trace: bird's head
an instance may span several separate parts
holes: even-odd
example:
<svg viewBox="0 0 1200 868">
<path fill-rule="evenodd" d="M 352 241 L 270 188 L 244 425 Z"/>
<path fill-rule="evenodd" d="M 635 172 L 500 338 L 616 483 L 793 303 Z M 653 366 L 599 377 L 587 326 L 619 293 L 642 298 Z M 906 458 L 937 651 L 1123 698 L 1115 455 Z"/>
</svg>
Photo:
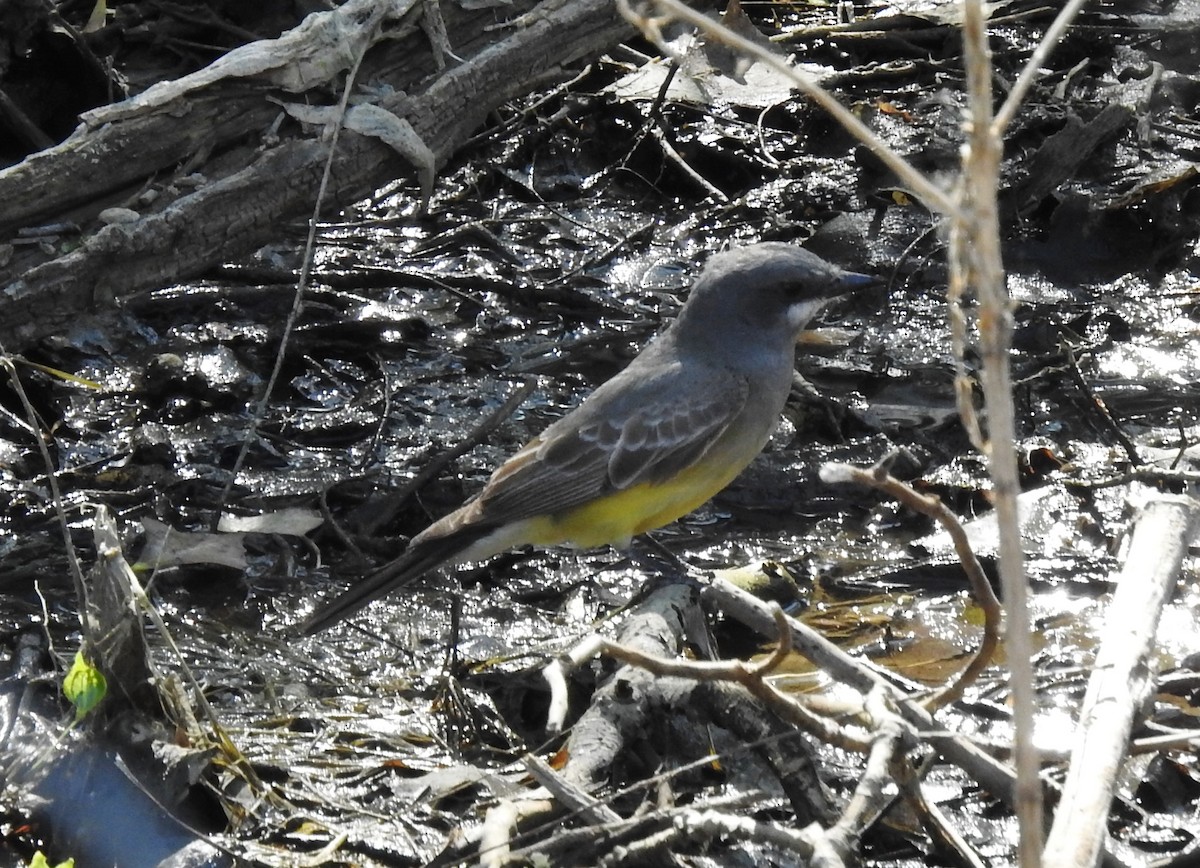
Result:
<svg viewBox="0 0 1200 868">
<path fill-rule="evenodd" d="M 711 258 L 695 282 L 690 295 L 678 318 L 678 327 L 705 342 L 719 332 L 734 332 L 747 339 L 770 342 L 795 341 L 813 317 L 832 299 L 880 283 L 876 278 L 843 270 L 801 247 L 786 243 L 766 242 L 719 253 Z"/>
</svg>

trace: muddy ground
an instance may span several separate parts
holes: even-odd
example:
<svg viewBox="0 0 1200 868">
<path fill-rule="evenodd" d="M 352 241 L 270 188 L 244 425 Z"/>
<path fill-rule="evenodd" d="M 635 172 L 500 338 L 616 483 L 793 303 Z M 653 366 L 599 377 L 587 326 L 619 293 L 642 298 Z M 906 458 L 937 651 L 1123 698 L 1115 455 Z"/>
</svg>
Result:
<svg viewBox="0 0 1200 868">
<path fill-rule="evenodd" d="M 79 645 L 79 619 L 34 427 L 8 389 L 0 422 L 0 636 L 12 676 L 5 687 L 7 780 L 0 817 L 10 858 L 27 860 L 36 848 L 81 864 L 157 865 L 164 858 L 280 864 L 320 851 L 333 864 L 447 864 L 479 858 L 475 835 L 489 807 L 533 787 L 521 756 L 554 758 L 563 740 L 546 736 L 543 665 L 595 629 L 610 633 L 647 579 L 645 561 L 609 551 L 520 551 L 434 577 L 316 638 L 297 640 L 295 624 L 480 487 L 492 467 L 621 367 L 678 310 L 690 281 L 713 251 L 761 240 L 791 240 L 887 284 L 834 307 L 796 362 L 815 394 L 800 387 L 765 455 L 712 502 L 657 536 L 691 567 L 711 571 L 773 559 L 797 577 L 790 603 L 812 627 L 917 685 L 943 685 L 979 640 L 979 621 L 960 568 L 930 523 L 869 492 L 821 484 L 815 469 L 831 459 L 867 465 L 902 449 L 893 472 L 942 497 L 961 517 L 987 522 L 989 480 L 957 417 L 945 305 L 944 237 L 929 212 L 864 148 L 761 68 L 731 70 L 720 51 L 694 48 L 668 89 L 652 46 L 635 39 L 561 85 L 508 107 L 440 172 L 427 213 L 413 184 L 395 183 L 320 227 L 312 280 L 281 374 L 223 509 L 276 519 L 235 534 L 208 534 L 274 360 L 302 258 L 303 226 L 280 227 L 278 243 L 190 284 L 161 288 L 27 351 L 18 369 L 49 445 L 69 529 L 86 567 L 95 557 L 91 526 L 97 503 L 111 512 L 129 562 L 160 562 L 142 575 L 178 652 L 152 624 L 147 635 L 157 683 L 192 673 L 212 708 L 211 721 L 192 699 L 155 716 L 112 698 L 52 751 L 45 747 L 71 717 L 55 685 Z M 1200 196 L 1197 191 L 1199 9 L 1182 3 L 1093 4 L 1068 31 L 1006 137 L 1002 202 L 1005 259 L 1018 329 L 1013 353 L 1041 708 L 1037 731 L 1051 781 L 1061 772 L 1130 518 L 1153 490 L 1178 489 L 1189 464 L 1198 435 Z M 749 19 L 914 164 L 950 186 L 957 166 L 964 98 L 960 42 L 951 6 L 857 5 L 855 22 L 838 24 L 830 6 L 748 5 Z M 739 814 L 786 828 L 797 823 L 786 781 L 761 750 L 702 719 L 662 716 L 614 764 L 597 796 L 624 817 L 652 813 L 669 827 L 673 810 L 736 798 Z M 933 762 L 923 789 L 965 841 L 965 851 L 946 843 L 903 797 L 861 839 L 863 865 L 1013 863 L 1016 825 L 1003 803 L 956 767 Z M 1188 744 L 1129 758 L 1110 817 L 1110 853 L 1127 864 L 1183 864 L 1197 844 L 1200 773 Z M 669 856 L 563 814 L 513 842 L 560 864 L 802 864 L 777 842 L 721 837 L 672 841 Z M 1195 733 L 1195 656 L 1200 647 L 1194 582 L 1182 583 L 1159 628 L 1158 688 L 1134 734 Z M 937 722 L 1004 755 L 1012 733 L 1003 656 Z M 996 3 L 992 26 L 997 88 L 1014 79 L 1051 17 L 1036 3 Z M 815 770 L 837 806 L 863 773 L 860 755 L 814 743 Z M 733 621 L 716 618 L 716 649 L 724 656 L 751 656 L 766 641 Z M 575 673 L 572 721 L 613 665 L 599 662 Z M 845 689 L 797 659 L 789 685 L 837 697 Z M 413 488 L 416 473 L 463 443 L 470 447 Z M 180 551 L 182 533 L 204 534 L 208 549 Z M 514 409 L 504 403 L 524 383 L 532 387 Z M 142 548 L 169 526 L 166 547 Z"/>
</svg>

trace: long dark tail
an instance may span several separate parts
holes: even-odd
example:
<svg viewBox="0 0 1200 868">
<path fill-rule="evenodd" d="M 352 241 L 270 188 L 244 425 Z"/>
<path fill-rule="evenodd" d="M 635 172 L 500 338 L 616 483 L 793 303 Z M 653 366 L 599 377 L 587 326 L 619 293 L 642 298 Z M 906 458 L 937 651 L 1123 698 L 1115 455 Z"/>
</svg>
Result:
<svg viewBox="0 0 1200 868">
<path fill-rule="evenodd" d="M 396 559 L 352 586 L 340 595 L 319 609 L 300 626 L 300 635 L 305 636 L 324 630 L 358 611 L 373 601 L 415 580 L 424 574 L 456 556 L 487 531 L 463 533 L 453 533 L 446 536 L 419 541 Z"/>
</svg>

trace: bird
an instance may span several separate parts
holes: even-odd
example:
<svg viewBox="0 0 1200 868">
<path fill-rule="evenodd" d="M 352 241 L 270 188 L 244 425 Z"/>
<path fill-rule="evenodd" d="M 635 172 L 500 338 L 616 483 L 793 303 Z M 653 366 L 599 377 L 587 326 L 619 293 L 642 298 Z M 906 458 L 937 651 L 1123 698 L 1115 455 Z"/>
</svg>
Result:
<svg viewBox="0 0 1200 868">
<path fill-rule="evenodd" d="M 300 627 L 301 636 L 322 631 L 377 599 L 435 569 L 484 559 L 524 545 L 627 548 L 634 537 L 669 523 L 699 507 L 727 485 L 760 453 L 777 424 L 792 386 L 796 343 L 807 324 L 830 300 L 880 282 L 873 277 L 841 269 L 798 245 L 782 242 L 762 242 L 713 254 L 696 279 L 676 319 L 624 368 L 502 463 L 474 497 L 412 538 L 404 553 L 318 609 Z"/>
</svg>

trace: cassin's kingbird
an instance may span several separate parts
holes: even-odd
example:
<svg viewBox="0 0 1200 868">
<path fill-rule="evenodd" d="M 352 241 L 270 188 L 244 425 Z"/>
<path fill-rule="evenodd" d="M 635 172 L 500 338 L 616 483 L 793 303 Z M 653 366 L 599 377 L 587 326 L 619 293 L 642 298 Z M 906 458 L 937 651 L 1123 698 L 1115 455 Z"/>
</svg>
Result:
<svg viewBox="0 0 1200 868">
<path fill-rule="evenodd" d="M 481 560 L 522 544 L 626 547 L 633 536 L 662 526 L 697 508 L 732 481 L 762 449 L 776 425 L 792 385 L 795 343 L 808 322 L 830 299 L 876 282 L 873 278 L 841 270 L 804 249 L 785 243 L 763 243 L 714 255 L 697 279 L 674 324 L 655 339 L 623 370 L 500 466 L 478 495 L 413 538 L 404 554 L 318 610 L 301 628 L 305 634 L 319 631 L 436 567 Z"/>
</svg>

